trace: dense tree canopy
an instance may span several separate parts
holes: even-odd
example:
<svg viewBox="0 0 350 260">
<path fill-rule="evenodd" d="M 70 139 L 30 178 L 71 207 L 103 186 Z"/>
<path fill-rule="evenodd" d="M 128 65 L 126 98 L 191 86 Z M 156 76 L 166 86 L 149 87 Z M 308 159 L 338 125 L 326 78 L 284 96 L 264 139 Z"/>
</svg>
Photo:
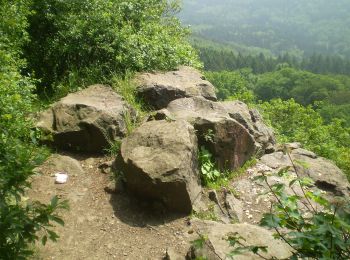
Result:
<svg viewBox="0 0 350 260">
<path fill-rule="evenodd" d="M 186 40 L 189 31 L 182 28 L 174 15 L 179 9 L 177 2 L 162 0 L 141 0 L 119 1 L 79 0 L 71 1 L 49 0 L 33 0 L 32 8 L 34 12 L 29 19 L 30 26 L 29 31 L 31 41 L 27 46 L 25 54 L 29 64 L 29 68 L 34 71 L 36 76 L 42 79 L 42 84 L 50 85 L 63 79 L 72 80 L 72 78 L 89 78 L 90 83 L 113 73 L 123 74 L 127 71 L 136 71 L 161 69 L 171 69 L 180 64 L 199 66 L 196 53 Z"/>
</svg>

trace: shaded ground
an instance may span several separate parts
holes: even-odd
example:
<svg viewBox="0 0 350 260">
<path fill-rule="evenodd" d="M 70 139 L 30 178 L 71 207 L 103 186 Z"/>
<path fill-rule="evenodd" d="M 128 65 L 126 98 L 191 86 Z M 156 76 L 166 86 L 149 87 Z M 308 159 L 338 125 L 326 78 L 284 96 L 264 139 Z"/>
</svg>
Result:
<svg viewBox="0 0 350 260">
<path fill-rule="evenodd" d="M 33 180 L 32 189 L 29 193 L 30 198 L 44 202 L 48 202 L 52 196 L 56 195 L 69 200 L 70 210 L 62 214 L 65 223 L 64 227 L 54 227 L 61 239 L 56 243 L 48 242 L 45 247 L 39 245 L 38 259 L 161 259 L 165 254 L 166 248 L 172 248 L 184 256 L 189 245 L 184 241 L 188 240 L 188 233 L 187 218 L 164 213 L 161 207 L 140 202 L 128 196 L 123 192 L 114 190 L 114 185 L 109 174 L 104 174 L 97 168 L 101 163 L 108 160 L 108 158 L 98 157 L 88 158 L 80 156 L 78 157 L 69 155 L 78 159 L 84 169 L 84 173 L 76 176 L 69 176 L 67 184 L 59 185 L 54 183 L 53 172 L 44 169 L 42 175 L 35 176 Z"/>
</svg>

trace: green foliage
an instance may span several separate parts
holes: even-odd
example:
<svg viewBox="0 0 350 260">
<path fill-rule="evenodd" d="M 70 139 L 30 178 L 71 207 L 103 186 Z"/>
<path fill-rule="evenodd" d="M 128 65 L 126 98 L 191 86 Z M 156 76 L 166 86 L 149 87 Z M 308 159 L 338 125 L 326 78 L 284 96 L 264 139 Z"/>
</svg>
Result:
<svg viewBox="0 0 350 260">
<path fill-rule="evenodd" d="M 205 244 L 208 239 L 206 236 L 202 235 L 200 235 L 199 238 L 191 242 L 192 246 L 197 249 L 201 249 L 203 248 Z"/>
<path fill-rule="evenodd" d="M 237 233 L 233 233 L 235 234 L 231 234 L 227 239 L 227 240 L 232 248 L 233 248 L 229 254 L 227 256 L 231 258 L 232 259 L 234 259 L 234 256 L 239 255 L 241 255 L 247 252 L 253 252 L 253 253 L 258 255 L 261 256 L 262 259 L 265 259 L 259 253 L 259 251 L 266 252 L 267 252 L 267 247 L 265 246 L 247 246 L 243 244 L 246 240 Z"/>
<path fill-rule="evenodd" d="M 41 242 L 45 245 L 48 239 L 56 242 L 59 237 L 51 228 L 53 227 L 52 223 L 56 223 L 60 225 L 64 225 L 63 221 L 56 212 L 60 209 L 67 209 L 68 205 L 66 201 L 59 201 L 58 197 L 53 197 L 50 204 L 46 205 L 38 202 L 27 203 L 23 201 L 21 197 L 11 198 L 6 195 L 6 199 L 0 201 L 0 230 L 1 234 L 0 241 L 0 255 L 1 259 L 26 259 L 33 254 L 33 252 L 30 245 L 41 238 L 36 234 L 40 231 L 42 235 Z"/>
<path fill-rule="evenodd" d="M 321 55 L 321 54 L 309 56 L 297 57 L 288 53 L 283 54 L 276 57 L 269 53 L 265 53 L 260 50 L 259 52 L 252 50 L 242 51 L 234 45 L 230 44 L 221 44 L 210 42 L 204 39 L 198 38 L 194 42 L 194 46 L 199 52 L 200 58 L 204 64 L 204 69 L 210 71 L 237 70 L 245 68 L 251 68 L 254 73 L 259 74 L 270 72 L 286 67 L 291 67 L 296 69 L 300 69 L 320 74 L 339 74 L 350 75 L 350 58 L 346 59 L 338 56 L 330 55 Z"/>
<path fill-rule="evenodd" d="M 114 156 L 118 155 L 119 152 L 121 147 L 121 140 L 118 139 L 113 142 L 112 141 L 109 145 L 109 149 L 108 147 L 105 151 L 112 156 Z"/>
<path fill-rule="evenodd" d="M 26 17 L 30 12 L 28 7 L 29 1 L 0 1 L 0 13 L 2 17 L 0 25 L 0 147 L 0 259 L 25 259 L 33 253 L 29 246 L 39 238 L 38 233 L 43 232 L 42 242 L 46 243 L 47 239 L 56 240 L 58 236 L 50 229 L 52 221 L 62 225 L 63 222 L 56 213 L 57 209 L 66 208 L 66 203 L 60 201 L 54 197 L 48 206 L 38 202 L 27 202 L 25 196 L 25 190 L 31 187 L 28 179 L 33 173 L 32 169 L 44 160 L 47 154 L 46 150 L 36 147 L 40 136 L 39 132 L 32 128 L 32 123 L 30 116 L 36 96 L 32 94 L 35 81 L 21 74 L 26 61 L 20 59 L 22 47 L 27 41 L 26 25 L 27 27 Z"/>
<path fill-rule="evenodd" d="M 134 79 L 134 74 L 130 72 L 128 72 L 123 76 L 122 76 L 115 74 L 113 76 L 111 82 L 113 89 L 124 98 L 124 100 L 134 108 L 136 109 L 139 114 L 140 117 L 142 117 L 148 109 L 141 99 L 137 98 L 136 91 L 136 85 L 133 79 Z"/>
<path fill-rule="evenodd" d="M 200 170 L 202 181 L 204 185 L 207 185 L 216 181 L 221 175 L 221 174 L 217 169 L 212 159 L 212 155 L 203 145 L 200 149 L 199 156 Z"/>
<path fill-rule="evenodd" d="M 93 81 L 101 81 L 115 73 L 120 75 L 130 71 L 159 70 L 171 69 L 181 64 L 200 66 L 196 53 L 192 47 L 187 43 L 188 30 L 182 28 L 179 21 L 174 15 L 179 11 L 178 1 L 155 0 L 104 1 L 88 0 L 63 1 L 58 0 L 33 0 L 32 8 L 34 12 L 29 20 L 30 24 L 29 31 L 31 42 L 27 45 L 26 54 L 30 67 L 42 81 L 44 87 L 62 82 L 66 85 L 72 79 L 72 85 L 89 84 Z"/>
<path fill-rule="evenodd" d="M 304 147 L 317 153 L 318 155 L 323 156 L 332 160 L 350 177 L 350 148 L 350 128 L 345 127 L 343 122 L 340 120 L 335 120 L 330 123 L 332 124 L 325 124 L 321 116 L 309 106 L 310 107 L 304 107 L 293 100 L 282 101 L 280 98 L 269 102 L 265 102 L 259 105 L 260 108 L 264 115 L 265 119 L 269 121 L 276 131 L 276 133 L 280 142 L 293 142 L 297 141 L 302 143 Z"/>
<path fill-rule="evenodd" d="M 272 195 L 276 198 L 277 202 L 271 206 L 270 213 L 266 213 L 261 220 L 260 225 L 273 229 L 277 232 L 276 237 L 281 238 L 293 248 L 293 255 L 294 259 L 300 258 L 325 259 L 348 259 L 350 256 L 350 243 L 349 239 L 350 233 L 350 202 L 348 198 L 339 198 L 339 201 L 335 201 L 331 202 L 323 197 L 321 192 L 315 188 L 312 190 L 307 189 L 313 184 L 310 179 L 300 178 L 297 172 L 297 177 L 289 182 L 289 187 L 293 189 L 301 188 L 303 195 L 288 195 L 285 190 L 285 185 L 280 183 L 272 185 L 268 183 L 266 175 L 259 176 L 268 186 Z M 304 205 L 306 209 L 301 209 L 299 205 Z"/>
<path fill-rule="evenodd" d="M 315 74 L 308 72 L 287 67 L 284 67 L 273 72 L 263 74 L 259 77 L 254 90 L 259 99 L 266 101 L 276 98 L 287 99 L 294 98 L 299 103 L 305 105 L 310 105 L 317 101 L 326 101 L 332 104 L 337 104 L 348 103 L 349 101 L 341 100 L 344 95 L 349 97 L 350 93 L 350 78 L 345 76 L 323 75 Z"/>
<path fill-rule="evenodd" d="M 217 97 L 222 100 L 228 99 L 235 100 L 240 100 L 245 102 L 250 103 L 254 102 L 255 97 L 251 89 L 252 86 L 246 76 L 251 73 L 244 70 L 240 71 L 230 71 L 210 72 L 206 72 L 205 74 L 209 81 L 213 83 L 217 89 Z"/>
<path fill-rule="evenodd" d="M 216 182 L 209 182 L 206 184 L 208 188 L 217 190 L 222 188 L 223 187 L 229 189 L 232 194 L 238 195 L 236 191 L 230 187 L 230 182 L 246 173 L 246 170 L 255 165 L 257 162 L 256 157 L 255 159 L 254 157 L 249 160 L 245 162 L 243 166 L 235 170 L 231 171 L 225 171 L 221 174 L 219 178 L 214 181 Z"/>
</svg>

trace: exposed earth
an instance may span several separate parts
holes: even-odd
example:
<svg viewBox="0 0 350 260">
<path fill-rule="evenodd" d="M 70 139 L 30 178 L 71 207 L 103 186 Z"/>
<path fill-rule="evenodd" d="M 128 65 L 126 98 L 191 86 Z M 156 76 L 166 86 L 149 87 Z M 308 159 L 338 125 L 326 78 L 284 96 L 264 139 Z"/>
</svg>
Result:
<svg viewBox="0 0 350 260">
<path fill-rule="evenodd" d="M 187 241 L 191 235 L 187 232 L 192 229 L 187 224 L 187 217 L 166 213 L 160 208 L 155 205 L 133 199 L 124 192 L 115 190 L 114 182 L 111 174 L 105 174 L 97 167 L 111 158 L 97 156 L 91 157 L 69 154 L 80 162 L 85 172 L 69 177 L 67 184 L 55 184 L 54 172 L 50 172 L 50 167 L 43 169 L 43 174 L 35 176 L 32 185 L 32 189 L 29 193 L 29 197 L 44 202 L 48 202 L 52 196 L 57 195 L 63 199 L 69 199 L 70 210 L 62 213 L 65 224 L 64 228 L 58 225 L 55 229 L 60 237 L 57 243 L 49 242 L 44 246 L 39 246 L 38 259 L 162 259 L 165 255 L 167 248 L 172 248 L 178 252 L 185 254 L 188 249 Z"/>
</svg>

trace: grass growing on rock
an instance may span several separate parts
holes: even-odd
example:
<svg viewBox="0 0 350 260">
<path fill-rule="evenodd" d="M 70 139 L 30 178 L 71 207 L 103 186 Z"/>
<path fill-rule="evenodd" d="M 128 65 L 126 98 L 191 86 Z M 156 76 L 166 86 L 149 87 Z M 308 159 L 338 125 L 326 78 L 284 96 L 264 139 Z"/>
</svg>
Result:
<svg viewBox="0 0 350 260">
<path fill-rule="evenodd" d="M 138 116 L 141 118 L 146 115 L 146 114 L 149 110 L 141 99 L 137 98 L 136 91 L 136 84 L 134 80 L 135 74 L 130 72 L 123 76 L 117 75 L 117 74 L 112 77 L 111 84 L 113 89 L 124 98 L 126 102 L 127 102 L 135 109 L 136 109 L 139 114 Z"/>
<path fill-rule="evenodd" d="M 223 187 L 229 188 L 231 181 L 241 176 L 245 173 L 247 169 L 253 166 L 257 163 L 257 158 L 253 157 L 249 160 L 245 162 L 243 166 L 235 170 L 231 171 L 228 170 L 221 172 L 217 169 L 216 165 L 211 160 L 212 156 L 209 151 L 205 150 L 206 149 L 201 149 L 199 157 L 200 167 L 200 172 L 203 186 L 208 188 L 217 190 Z"/>
</svg>

